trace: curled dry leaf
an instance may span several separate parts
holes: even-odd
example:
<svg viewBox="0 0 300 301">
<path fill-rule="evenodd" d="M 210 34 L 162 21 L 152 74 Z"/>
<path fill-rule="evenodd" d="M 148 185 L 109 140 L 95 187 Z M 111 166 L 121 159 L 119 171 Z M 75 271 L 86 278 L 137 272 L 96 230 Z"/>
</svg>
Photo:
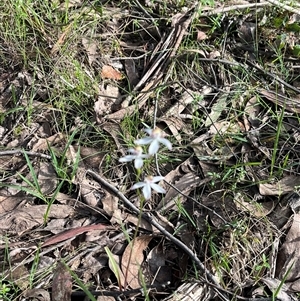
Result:
<svg viewBox="0 0 300 301">
<path fill-rule="evenodd" d="M 141 274 L 140 272 L 141 266 L 144 260 L 144 256 L 143 252 L 148 245 L 152 238 L 151 236 L 145 236 L 140 236 L 135 238 L 126 248 L 123 254 L 121 264 L 122 270 L 126 280 L 128 286 L 134 289 L 140 288 L 142 286 L 139 278 Z"/>
</svg>

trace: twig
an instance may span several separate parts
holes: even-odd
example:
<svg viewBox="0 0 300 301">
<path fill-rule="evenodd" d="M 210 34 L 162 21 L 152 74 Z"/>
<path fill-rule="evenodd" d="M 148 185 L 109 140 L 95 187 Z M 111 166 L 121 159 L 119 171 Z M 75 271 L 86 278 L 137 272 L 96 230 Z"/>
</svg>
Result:
<svg viewBox="0 0 300 301">
<path fill-rule="evenodd" d="M 268 2 L 286 10 L 293 13 L 300 15 L 300 13 L 299 9 L 296 9 L 288 5 L 283 2 L 281 2 L 277 0 L 265 0 Z"/>
<path fill-rule="evenodd" d="M 203 11 L 201 14 L 201 16 L 210 16 L 227 12 L 239 10 L 243 10 L 251 8 L 257 8 L 267 6 L 271 4 L 267 2 L 263 2 L 261 3 L 256 3 L 242 4 L 238 4 L 230 6 L 225 7 L 225 6 L 214 9 L 207 11 L 204 11 L 206 9 L 203 9 L 204 13 Z"/>
<path fill-rule="evenodd" d="M 166 285 L 160 284 L 158 285 L 151 285 L 139 288 L 140 289 L 134 289 L 123 291 L 110 291 L 104 290 L 94 291 L 90 291 L 91 294 L 95 296 L 104 296 L 123 297 L 133 295 L 139 295 L 139 294 L 143 295 L 144 293 L 144 289 L 151 290 L 158 290 L 158 292 L 163 291 L 166 287 Z M 79 292 L 74 292 L 72 293 L 72 297 L 79 296 L 86 296 L 85 292 L 77 291 Z"/>
<path fill-rule="evenodd" d="M 16 149 L 14 150 L 10 150 L 0 151 L 0 156 L 18 155 L 23 155 L 25 153 L 29 156 L 37 157 L 42 158 L 49 160 L 53 159 L 51 157 L 51 156 L 44 154 L 41 153 L 28 151 L 20 149 Z"/>
<path fill-rule="evenodd" d="M 215 276 L 210 273 L 192 250 L 185 245 L 185 244 L 163 228 L 155 219 L 155 217 L 149 213 L 141 213 L 139 209 L 130 202 L 120 191 L 110 184 L 96 173 L 90 169 L 86 172 L 101 184 L 109 191 L 119 198 L 119 199 L 123 201 L 125 205 L 131 209 L 134 213 L 148 221 L 152 225 L 160 231 L 164 236 L 168 238 L 188 255 L 197 265 L 200 269 L 202 273 L 206 275 L 207 279 L 215 285 L 219 295 L 223 300 L 229 301 L 228 297 L 219 291 L 222 290 Z"/>
</svg>

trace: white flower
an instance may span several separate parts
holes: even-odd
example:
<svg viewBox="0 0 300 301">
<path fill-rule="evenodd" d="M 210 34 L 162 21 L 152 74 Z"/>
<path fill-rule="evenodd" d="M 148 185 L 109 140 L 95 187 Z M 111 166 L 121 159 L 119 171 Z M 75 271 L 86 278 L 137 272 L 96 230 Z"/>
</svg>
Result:
<svg viewBox="0 0 300 301">
<path fill-rule="evenodd" d="M 132 148 L 128 149 L 128 152 L 132 154 L 130 155 L 128 155 L 119 159 L 119 162 L 125 163 L 123 162 L 129 162 L 134 160 L 134 165 L 136 169 L 140 169 L 143 165 L 143 159 L 149 157 L 148 155 L 142 154 L 142 148 L 139 146 L 134 147 L 136 148 Z"/>
<path fill-rule="evenodd" d="M 159 148 L 159 144 L 161 143 L 163 144 L 170 150 L 172 149 L 172 145 L 170 141 L 165 138 L 162 137 L 163 133 L 159 128 L 154 128 L 156 129 L 145 129 L 145 131 L 149 136 L 135 141 L 135 144 L 141 145 L 150 144 L 150 146 L 148 152 L 151 156 L 152 155 L 156 154 Z"/>
<path fill-rule="evenodd" d="M 144 182 L 139 182 L 135 184 L 131 187 L 131 190 L 139 188 L 143 188 L 142 191 L 143 194 L 146 200 L 150 199 L 151 195 L 151 189 L 152 189 L 159 193 L 166 193 L 165 189 L 162 188 L 162 187 L 155 183 L 160 181 L 164 179 L 164 177 L 160 176 L 154 176 L 156 177 L 150 176 L 149 176 L 144 179 Z"/>
</svg>

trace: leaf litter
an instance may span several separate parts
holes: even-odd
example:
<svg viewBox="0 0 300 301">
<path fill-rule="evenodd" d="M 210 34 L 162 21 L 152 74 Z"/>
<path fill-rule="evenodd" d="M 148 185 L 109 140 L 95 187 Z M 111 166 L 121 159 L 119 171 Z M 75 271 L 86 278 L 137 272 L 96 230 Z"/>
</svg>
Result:
<svg viewBox="0 0 300 301">
<path fill-rule="evenodd" d="M 299 290 L 297 233 L 299 229 L 298 203 L 299 175 L 299 99 L 297 59 L 297 21 L 291 17 L 287 25 L 282 19 L 282 12 L 292 11 L 274 1 L 264 4 L 266 11 L 278 4 L 268 22 L 265 10 L 255 10 L 247 0 L 242 8 L 239 4 L 227 3 L 215 8 L 203 7 L 200 2 L 188 7 L 166 8 L 167 18 L 156 18 L 162 11 L 161 3 L 122 3 L 122 9 L 117 9 L 114 2 L 104 5 L 100 14 L 96 2 L 90 7 L 78 1 L 67 6 L 62 3 L 56 11 L 70 13 L 70 23 L 58 28 L 47 21 L 35 36 L 43 45 L 45 37 L 52 44 L 51 49 L 30 51 L 29 64 L 23 65 L 13 53 L 11 68 L 1 68 L 1 136 L 0 167 L 1 173 L 0 210 L 1 256 L 4 280 L 17 286 L 25 298 L 51 300 L 47 287 L 52 286 L 52 300 L 71 300 L 78 282 L 70 273 L 69 268 L 100 301 L 112 296 L 119 299 L 144 300 L 142 292 L 158 300 L 224 300 L 219 288 L 225 290 L 225 301 L 231 299 L 231 293 L 247 298 L 270 295 L 268 288 L 284 300 L 291 300 Z M 125 144 L 132 144 L 143 123 L 152 124 L 154 119 L 176 146 L 157 159 L 157 166 L 147 166 L 154 174 L 158 165 L 165 178 L 164 188 L 167 192 L 163 197 L 156 195 L 142 205 L 129 189 L 136 180 L 131 164 L 119 166 L 118 158 L 125 155 Z M 88 175 L 88 169 L 92 169 L 150 217 L 139 216 L 106 187 Z M 166 238 L 166 234 L 154 228 L 151 220 L 157 221 L 168 233 L 181 241 L 193 255 Z M 2 57 L 6 58 L 12 44 L 4 40 Z M 215 17 L 221 13 L 220 27 L 214 25 L 207 16 Z M 195 258 L 204 263 L 204 270 L 195 269 Z M 133 30 L 137 15 L 141 16 L 138 30 Z M 236 10 L 249 9 L 247 15 L 236 15 Z M 75 29 L 77 20 L 89 25 Z M 48 53 L 47 59 L 31 59 Z M 206 283 L 217 278 L 214 287 Z M 49 62 L 47 71 L 41 62 Z M 32 30 L 35 25 L 29 22 L 28 29 Z M 281 64 L 277 61 L 281 50 Z M 52 162 L 54 153 L 58 162 Z M 112 11 L 113 17 L 105 18 Z M 27 152 L 30 164 L 24 156 Z M 262 35 L 259 43 L 255 38 Z"/>
</svg>

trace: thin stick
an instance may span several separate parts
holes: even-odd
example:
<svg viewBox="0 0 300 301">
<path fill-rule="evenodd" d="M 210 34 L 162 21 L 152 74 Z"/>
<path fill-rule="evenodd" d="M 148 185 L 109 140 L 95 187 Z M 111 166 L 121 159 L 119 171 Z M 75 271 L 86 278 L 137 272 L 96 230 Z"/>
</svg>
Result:
<svg viewBox="0 0 300 301">
<path fill-rule="evenodd" d="M 51 157 L 51 156 L 44 154 L 36 152 L 27 151 L 20 149 L 16 149 L 14 150 L 10 150 L 0 151 L 0 156 L 4 156 L 19 155 L 23 155 L 24 153 L 24 152 L 29 156 L 37 157 L 42 158 L 49 160 L 53 159 Z"/>
<path fill-rule="evenodd" d="M 197 265 L 200 269 L 202 273 L 206 275 L 207 279 L 215 285 L 219 295 L 223 300 L 229 301 L 228 297 L 219 291 L 222 289 L 219 284 L 216 277 L 210 273 L 192 250 L 185 245 L 185 244 L 163 228 L 155 219 L 155 217 L 149 213 L 143 213 L 134 205 L 116 188 L 110 184 L 96 173 L 90 169 L 86 172 L 95 179 L 101 184 L 109 191 L 119 198 L 119 199 L 123 201 L 125 205 L 131 209 L 134 213 L 148 221 L 152 225 L 160 231 L 164 236 L 168 238 L 188 255 Z"/>
</svg>

